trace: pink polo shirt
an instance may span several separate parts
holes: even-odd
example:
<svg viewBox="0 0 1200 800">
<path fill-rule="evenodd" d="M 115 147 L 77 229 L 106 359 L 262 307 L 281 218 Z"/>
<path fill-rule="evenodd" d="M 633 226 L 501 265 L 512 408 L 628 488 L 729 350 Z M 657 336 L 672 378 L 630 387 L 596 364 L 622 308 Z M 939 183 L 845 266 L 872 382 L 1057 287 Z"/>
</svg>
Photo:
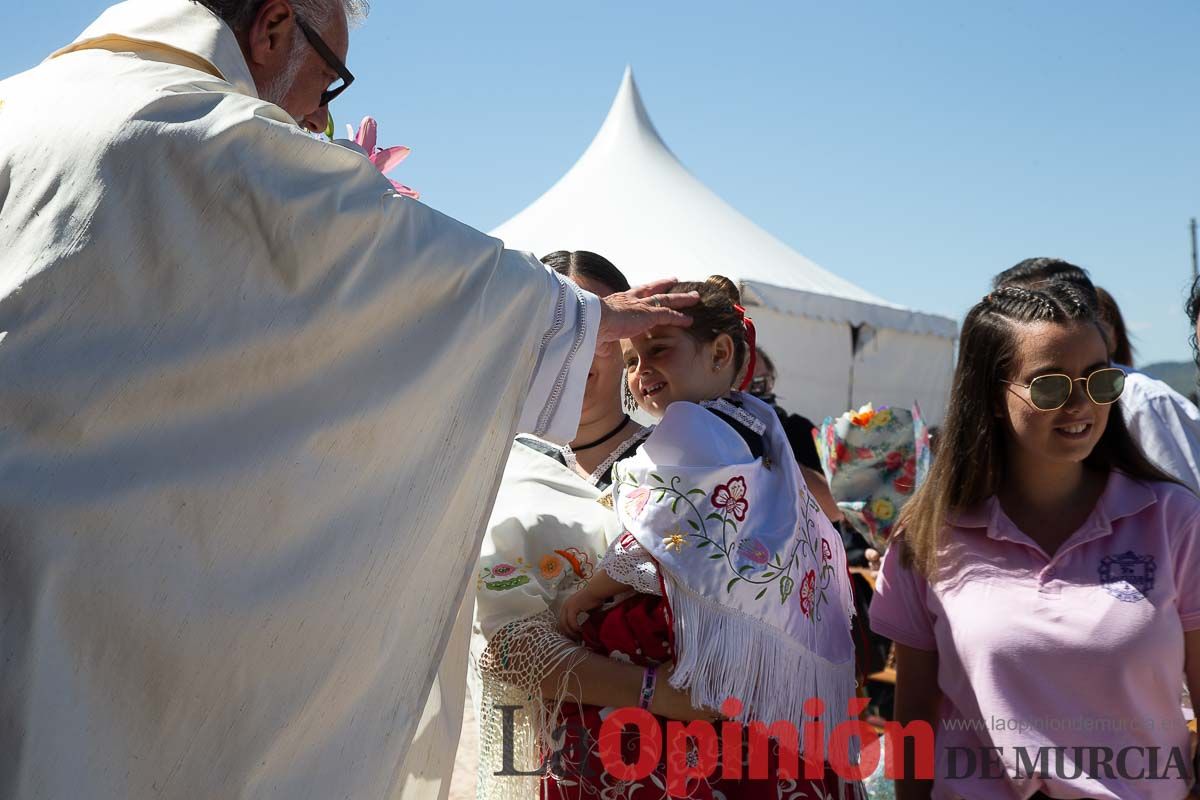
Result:
<svg viewBox="0 0 1200 800">
<path fill-rule="evenodd" d="M 936 734 L 935 798 L 1023 799 L 1040 790 L 1052 797 L 1127 800 L 1181 800 L 1191 783 L 1189 736 L 1180 706 L 1184 669 L 1184 632 L 1200 628 L 1200 501 L 1182 486 L 1140 482 L 1114 471 L 1092 514 L 1052 558 L 1011 522 L 994 496 L 973 510 L 955 515 L 949 524 L 945 563 L 955 562 L 954 574 L 931 583 L 902 566 L 897 547 L 886 555 L 870 611 L 871 629 L 908 647 L 939 652 L 938 683 L 944 697 Z"/>
</svg>

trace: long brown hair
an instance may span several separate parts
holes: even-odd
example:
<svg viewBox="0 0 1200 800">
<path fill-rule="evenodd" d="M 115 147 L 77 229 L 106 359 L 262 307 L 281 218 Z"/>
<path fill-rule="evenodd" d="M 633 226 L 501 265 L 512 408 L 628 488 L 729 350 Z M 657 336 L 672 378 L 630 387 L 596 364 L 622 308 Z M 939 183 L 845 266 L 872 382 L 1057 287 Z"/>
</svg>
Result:
<svg viewBox="0 0 1200 800">
<path fill-rule="evenodd" d="M 914 566 L 929 579 L 939 572 L 938 555 L 947 515 L 979 504 L 999 491 L 1006 466 L 1006 434 L 995 414 L 999 381 L 1011 378 L 1019 326 L 1044 322 L 1067 324 L 1081 322 L 1096 325 L 1102 336 L 1093 306 L 1080 288 L 1064 283 L 1050 283 L 1035 289 L 1011 285 L 1001 286 L 981 300 L 967 313 L 962 329 L 948 412 L 939 436 L 938 453 L 927 479 L 902 510 L 897 529 L 903 533 L 902 557 L 906 566 Z M 1083 463 L 1101 471 L 1118 470 L 1136 479 L 1177 482 L 1151 464 L 1131 437 L 1118 410 L 1114 409 L 1097 444 Z"/>
<path fill-rule="evenodd" d="M 1104 288 L 1097 286 L 1095 289 L 1098 301 L 1098 313 L 1100 317 L 1112 330 L 1114 341 L 1108 342 L 1112 355 L 1112 359 L 1115 363 L 1129 367 L 1134 366 L 1134 350 L 1123 317 L 1114 297 Z"/>
</svg>

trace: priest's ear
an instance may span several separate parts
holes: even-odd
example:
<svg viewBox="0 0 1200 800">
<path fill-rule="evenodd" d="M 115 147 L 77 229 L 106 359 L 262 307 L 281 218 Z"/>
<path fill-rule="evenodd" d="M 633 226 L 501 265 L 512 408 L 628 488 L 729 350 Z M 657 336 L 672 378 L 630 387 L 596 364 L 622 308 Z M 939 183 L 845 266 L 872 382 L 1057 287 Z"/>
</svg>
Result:
<svg viewBox="0 0 1200 800">
<path fill-rule="evenodd" d="M 265 0 L 244 32 L 243 50 L 256 83 L 270 81 L 286 69 L 295 44 L 296 18 L 290 3 L 285 0 Z"/>
</svg>

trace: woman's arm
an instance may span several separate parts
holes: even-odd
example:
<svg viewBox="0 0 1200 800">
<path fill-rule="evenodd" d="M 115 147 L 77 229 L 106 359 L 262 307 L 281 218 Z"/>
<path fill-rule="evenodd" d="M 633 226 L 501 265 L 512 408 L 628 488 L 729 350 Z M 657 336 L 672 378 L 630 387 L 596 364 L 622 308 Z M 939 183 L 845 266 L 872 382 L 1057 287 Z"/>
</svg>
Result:
<svg viewBox="0 0 1200 800">
<path fill-rule="evenodd" d="M 941 693 L 937 683 L 938 655 L 936 651 L 919 650 L 896 643 L 896 680 L 894 714 L 896 721 L 905 726 L 914 721 L 925 721 L 933 728 L 935 737 L 937 733 L 938 711 Z M 896 800 L 930 800 L 934 781 L 916 779 L 914 757 L 904 757 L 903 777 L 896 782 Z"/>
<path fill-rule="evenodd" d="M 589 705 L 621 707 L 637 706 L 645 672 L 643 667 L 615 660 L 589 651 L 559 632 L 553 612 L 547 612 L 516 621 L 493 634 L 479 659 L 478 667 L 484 676 L 554 700 L 560 698 Z M 669 680 L 673 667 L 666 664 L 659 668 L 650 710 L 656 714 L 676 720 L 715 719 L 714 710 L 693 708 L 688 693 L 671 687 Z"/>
<path fill-rule="evenodd" d="M 561 696 L 579 703 L 603 707 L 637 707 L 645 671 L 643 667 L 615 660 L 586 650 L 579 659 L 569 659 L 562 662 L 544 677 L 540 685 L 543 697 L 553 699 Z M 693 708 L 687 692 L 676 689 L 668 683 L 674 665 L 664 665 L 658 668 L 655 691 L 649 709 L 653 713 L 666 718 L 685 721 L 703 719 L 711 721 L 718 716 L 714 710 Z"/>
</svg>

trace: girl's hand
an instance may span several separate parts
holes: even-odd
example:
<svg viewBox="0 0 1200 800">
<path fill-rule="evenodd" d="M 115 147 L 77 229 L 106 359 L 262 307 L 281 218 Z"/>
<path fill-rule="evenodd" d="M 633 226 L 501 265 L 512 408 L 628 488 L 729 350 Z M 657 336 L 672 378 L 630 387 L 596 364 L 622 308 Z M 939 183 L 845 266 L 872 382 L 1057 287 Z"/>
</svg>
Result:
<svg viewBox="0 0 1200 800">
<path fill-rule="evenodd" d="M 581 626 L 578 617 L 593 610 L 602 604 L 604 598 L 596 595 L 585 585 L 566 599 L 560 608 L 558 621 L 561 632 L 570 637 L 577 640 L 582 639 Z"/>
</svg>

